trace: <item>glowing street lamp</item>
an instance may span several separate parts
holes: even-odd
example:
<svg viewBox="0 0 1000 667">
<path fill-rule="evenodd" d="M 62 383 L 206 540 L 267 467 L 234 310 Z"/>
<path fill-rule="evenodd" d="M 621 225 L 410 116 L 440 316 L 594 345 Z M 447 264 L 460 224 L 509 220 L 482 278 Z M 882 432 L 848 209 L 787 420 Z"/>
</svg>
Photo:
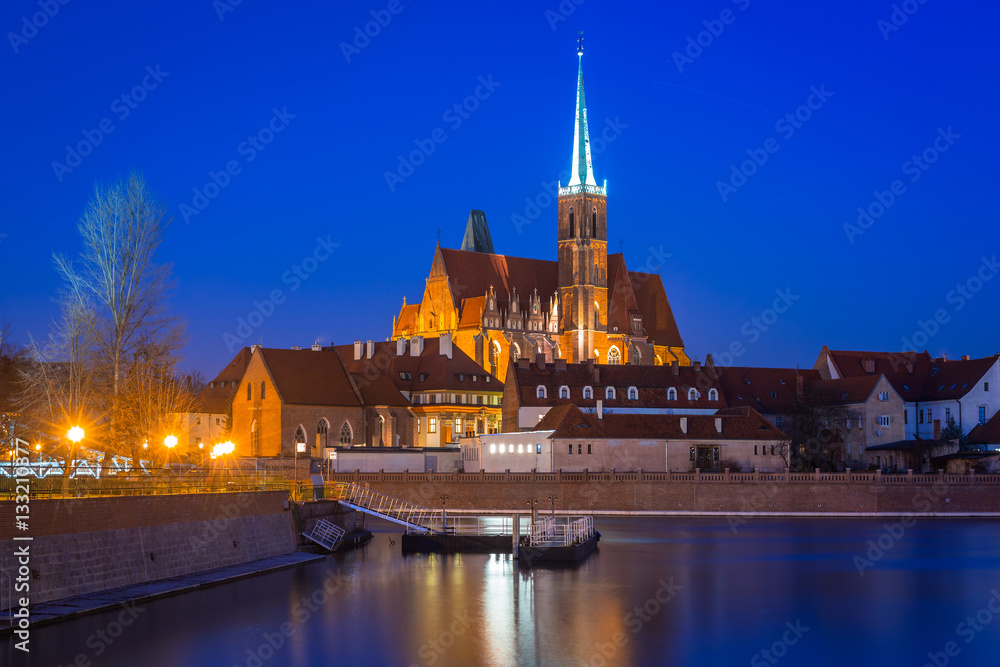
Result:
<svg viewBox="0 0 1000 667">
<path fill-rule="evenodd" d="M 178 441 L 177 437 L 173 435 L 169 435 L 164 438 L 164 446 L 171 449 L 177 445 Z"/>
<path fill-rule="evenodd" d="M 78 444 L 84 438 L 85 434 L 84 430 L 80 426 L 75 426 L 70 428 L 67 435 L 68 439 L 75 444 Z"/>
</svg>

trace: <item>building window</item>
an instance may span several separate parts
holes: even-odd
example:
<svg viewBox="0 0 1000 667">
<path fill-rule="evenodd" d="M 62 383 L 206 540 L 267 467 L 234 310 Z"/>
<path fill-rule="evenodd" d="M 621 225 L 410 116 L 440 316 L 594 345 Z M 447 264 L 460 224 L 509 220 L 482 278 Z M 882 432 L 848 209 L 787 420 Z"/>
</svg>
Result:
<svg viewBox="0 0 1000 667">
<path fill-rule="evenodd" d="M 722 449 L 718 446 L 714 446 L 713 449 L 713 461 L 717 463 L 720 461 L 720 449 Z"/>
<path fill-rule="evenodd" d="M 579 454 L 582 454 L 582 443 L 578 445 L 577 453 Z"/>
<path fill-rule="evenodd" d="M 568 454 L 571 455 L 573 454 L 573 445 L 570 443 L 568 446 Z"/>
<path fill-rule="evenodd" d="M 615 388 L 612 386 L 608 386 L 605 393 L 606 400 L 615 400 L 616 396 Z"/>
<path fill-rule="evenodd" d="M 693 401 L 697 399 L 697 392 L 694 388 L 690 388 L 688 392 L 688 399 L 689 401 Z"/>
<path fill-rule="evenodd" d="M 607 363 L 610 365 L 621 365 L 621 357 L 620 352 L 616 346 L 612 346 L 608 353 L 608 359 Z"/>
<path fill-rule="evenodd" d="M 628 400 L 638 400 L 638 392 L 636 387 L 633 386 L 628 388 L 627 397 L 628 395 Z"/>
<path fill-rule="evenodd" d="M 921 409 L 918 412 L 918 424 L 923 424 L 924 422 L 924 411 L 925 410 Z"/>
<path fill-rule="evenodd" d="M 950 421 L 951 419 L 951 412 L 950 408 L 945 408 L 945 421 L 946 423 Z"/>
<path fill-rule="evenodd" d="M 260 396 L 261 400 L 265 399 L 265 392 L 266 386 L 264 381 L 261 382 L 260 391 Z"/>
<path fill-rule="evenodd" d="M 542 453 L 541 448 L 541 444 L 537 444 L 536 447 L 536 452 L 537 454 L 541 454 Z"/>
<path fill-rule="evenodd" d="M 328 434 L 329 424 L 325 418 L 319 421 L 317 427 L 317 446 L 324 448 L 328 446 Z"/>
<path fill-rule="evenodd" d="M 667 396 L 668 400 L 677 400 L 677 389 L 672 387 L 667 389 Z"/>
<path fill-rule="evenodd" d="M 864 428 L 864 418 L 863 416 L 859 416 L 858 421 L 858 428 Z"/>
<path fill-rule="evenodd" d="M 978 406 L 978 420 L 979 424 L 986 424 L 986 406 Z"/>
<path fill-rule="evenodd" d="M 340 435 L 340 441 L 341 445 L 351 445 L 353 437 L 353 432 L 350 426 L 349 422 L 345 421 L 342 427 Z"/>
<path fill-rule="evenodd" d="M 985 391 L 989 391 L 989 384 L 988 382 L 984 382 L 984 386 L 983 390 Z"/>
<path fill-rule="evenodd" d="M 904 425 L 908 424 L 908 410 L 905 410 L 904 408 L 904 414 L 903 412 L 904 418 Z"/>
<path fill-rule="evenodd" d="M 927 423 L 933 424 L 932 412 L 932 408 L 928 408 L 927 411 Z"/>
<path fill-rule="evenodd" d="M 477 398 L 478 400 L 478 404 L 481 405 L 483 404 L 483 397 L 482 395 L 478 395 Z"/>
<path fill-rule="evenodd" d="M 538 385 L 536 391 L 536 398 L 543 399 L 547 397 L 546 387 L 542 385 Z"/>
<path fill-rule="evenodd" d="M 573 207 L 570 207 L 569 212 L 569 236 L 574 238 L 575 234 L 575 220 L 574 211 Z"/>
<path fill-rule="evenodd" d="M 587 448 L 587 454 L 592 454 L 592 444 L 590 443 L 588 443 Z"/>
<path fill-rule="evenodd" d="M 220 425 L 221 421 L 221 418 L 216 418 L 215 422 L 217 426 Z"/>
<path fill-rule="evenodd" d="M 887 415 L 883 415 L 878 417 L 878 422 L 879 426 L 886 427 L 890 426 L 891 422 L 891 417 Z"/>
<path fill-rule="evenodd" d="M 252 399 L 252 384 L 248 382 L 247 386 L 246 397 L 248 401 Z"/>
<path fill-rule="evenodd" d="M 559 399 L 568 399 L 570 396 L 570 391 L 568 386 L 564 386 L 560 387 L 559 392 Z"/>
<path fill-rule="evenodd" d="M 195 422 L 197 426 L 201 424 L 201 417 L 197 417 Z"/>
<path fill-rule="evenodd" d="M 711 401 L 717 401 L 718 399 L 718 393 L 717 389 L 713 388 L 709 390 L 708 399 Z"/>
<path fill-rule="evenodd" d="M 462 418 L 455 418 L 454 423 L 454 433 L 457 435 L 461 435 L 462 431 Z"/>
<path fill-rule="evenodd" d="M 693 447 L 689 447 L 689 460 L 691 461 L 695 461 L 695 447 L 691 446 Z"/>
<path fill-rule="evenodd" d="M 775 424 L 777 428 L 781 428 L 783 420 L 783 416 L 777 416 L 775 420 Z"/>
<path fill-rule="evenodd" d="M 777 399 L 777 393 L 776 391 L 772 391 L 771 393 L 770 391 L 770 397 L 773 399 Z"/>
<path fill-rule="evenodd" d="M 491 454 L 495 454 L 496 452 L 496 445 L 495 443 L 490 445 L 490 452 Z"/>
<path fill-rule="evenodd" d="M 591 399 L 593 398 L 592 393 L 592 387 L 588 386 L 587 386 L 583 388 L 583 398 L 586 399 Z"/>
<path fill-rule="evenodd" d="M 592 232 L 591 234 L 592 238 L 597 238 L 598 234 L 597 233 L 597 212 L 595 207 L 592 213 Z"/>
<path fill-rule="evenodd" d="M 437 418 L 428 418 L 428 433 L 437 433 Z"/>
<path fill-rule="evenodd" d="M 773 444 L 771 447 L 771 455 L 774 455 L 775 453 L 775 447 Z"/>
<path fill-rule="evenodd" d="M 888 401 L 889 399 L 889 394 L 887 391 L 883 391 L 878 394 L 878 400 L 883 401 Z"/>
<path fill-rule="evenodd" d="M 754 455 L 757 455 L 758 453 L 758 447 L 756 444 L 754 447 Z"/>
<path fill-rule="evenodd" d="M 258 424 L 256 420 L 253 420 L 251 426 L 251 449 L 252 455 L 256 456 L 260 454 L 260 434 Z"/>
<path fill-rule="evenodd" d="M 419 434 L 421 433 L 421 419 L 417 417 L 416 422 L 416 433 Z"/>
</svg>

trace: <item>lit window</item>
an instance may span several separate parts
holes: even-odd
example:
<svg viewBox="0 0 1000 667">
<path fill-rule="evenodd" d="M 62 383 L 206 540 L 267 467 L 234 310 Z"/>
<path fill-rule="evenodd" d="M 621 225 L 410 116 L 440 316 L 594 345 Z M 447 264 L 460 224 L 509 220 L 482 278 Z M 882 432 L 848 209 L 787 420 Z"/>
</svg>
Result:
<svg viewBox="0 0 1000 667">
<path fill-rule="evenodd" d="M 519 444 L 518 447 L 518 454 L 522 454 L 524 450 L 523 444 Z"/>
<path fill-rule="evenodd" d="M 608 359 L 607 363 L 610 365 L 621 365 L 621 356 L 620 352 L 616 346 L 612 346 L 612 348 L 608 352 Z"/>
<path fill-rule="evenodd" d="M 428 433 L 437 433 L 437 418 L 428 418 Z"/>
<path fill-rule="evenodd" d="M 506 448 L 505 444 L 500 444 L 500 453 L 502 454 L 506 453 Z"/>
<path fill-rule="evenodd" d="M 421 433 L 421 420 L 419 417 L 416 421 L 416 433 L 419 434 Z"/>
<path fill-rule="evenodd" d="M 496 444 L 491 444 L 490 447 L 490 452 L 491 454 L 495 454 L 496 452 Z"/>
</svg>

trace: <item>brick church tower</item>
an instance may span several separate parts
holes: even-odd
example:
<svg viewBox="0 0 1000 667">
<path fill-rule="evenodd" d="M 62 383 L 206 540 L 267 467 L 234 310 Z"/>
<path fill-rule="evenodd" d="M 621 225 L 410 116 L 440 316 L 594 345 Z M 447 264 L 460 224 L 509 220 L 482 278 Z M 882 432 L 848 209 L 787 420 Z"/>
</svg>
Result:
<svg viewBox="0 0 1000 667">
<path fill-rule="evenodd" d="M 595 181 L 592 162 L 582 68 L 583 47 L 581 34 L 578 49 L 578 74 L 571 179 L 566 187 L 560 187 L 558 193 L 558 286 L 560 301 L 560 328 L 563 333 L 565 356 L 570 362 L 579 362 L 600 356 L 607 346 L 608 316 L 608 274 L 606 204 L 606 185 L 598 186 Z"/>
</svg>

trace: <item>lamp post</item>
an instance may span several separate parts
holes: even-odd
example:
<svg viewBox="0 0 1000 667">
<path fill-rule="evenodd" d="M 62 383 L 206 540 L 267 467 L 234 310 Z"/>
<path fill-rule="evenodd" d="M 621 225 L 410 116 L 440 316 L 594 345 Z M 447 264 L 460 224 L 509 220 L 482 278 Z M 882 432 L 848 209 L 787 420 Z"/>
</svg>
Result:
<svg viewBox="0 0 1000 667">
<path fill-rule="evenodd" d="M 548 496 L 548 500 L 550 501 L 551 507 L 551 516 L 555 517 L 554 516 L 554 503 L 557 499 L 558 501 L 558 496 L 550 495 L 552 496 Z"/>
<path fill-rule="evenodd" d="M 68 490 L 70 475 L 71 475 L 74 461 L 75 449 L 85 436 L 84 430 L 79 426 L 75 426 L 70 428 L 67 434 L 67 439 L 73 444 L 71 445 L 66 469 L 64 472 L 64 479 L 62 491 L 62 495 L 64 498 Z"/>
<path fill-rule="evenodd" d="M 538 502 L 539 502 L 537 498 L 532 497 L 527 500 L 526 504 L 529 505 L 531 513 L 531 523 L 534 524 L 537 520 L 537 506 Z"/>
<path fill-rule="evenodd" d="M 41 470 L 40 461 L 41 454 L 40 452 L 41 448 L 41 444 L 36 443 L 35 448 L 37 455 L 37 467 L 38 469 L 36 473 L 36 477 L 41 478 Z"/>
<path fill-rule="evenodd" d="M 440 497 L 442 504 L 442 532 L 446 532 L 446 502 L 449 497 L 447 494 L 442 494 Z"/>
<path fill-rule="evenodd" d="M 294 455 L 294 461 L 293 478 L 295 482 L 297 491 L 300 491 L 301 487 L 298 479 L 297 466 L 297 457 L 299 452 L 305 452 L 306 443 L 302 442 L 296 442 L 294 445 L 295 452 Z"/>
</svg>

